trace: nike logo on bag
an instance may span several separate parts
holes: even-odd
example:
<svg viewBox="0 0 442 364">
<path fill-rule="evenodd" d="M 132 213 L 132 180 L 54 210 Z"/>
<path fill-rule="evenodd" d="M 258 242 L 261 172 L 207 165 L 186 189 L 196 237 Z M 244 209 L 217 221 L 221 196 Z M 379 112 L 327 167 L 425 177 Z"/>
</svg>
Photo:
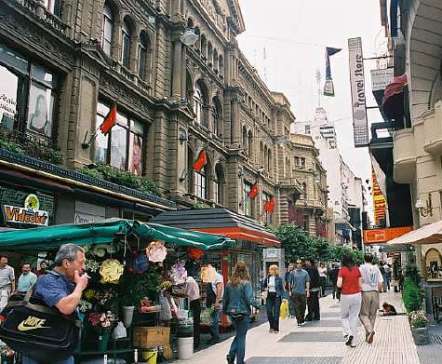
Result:
<svg viewBox="0 0 442 364">
<path fill-rule="evenodd" d="M 48 328 L 50 328 L 42 325 L 44 325 L 46 321 L 45 319 L 41 319 L 33 316 L 30 316 L 27 318 L 18 325 L 17 329 L 20 331 L 27 331 L 39 329 Z"/>
</svg>

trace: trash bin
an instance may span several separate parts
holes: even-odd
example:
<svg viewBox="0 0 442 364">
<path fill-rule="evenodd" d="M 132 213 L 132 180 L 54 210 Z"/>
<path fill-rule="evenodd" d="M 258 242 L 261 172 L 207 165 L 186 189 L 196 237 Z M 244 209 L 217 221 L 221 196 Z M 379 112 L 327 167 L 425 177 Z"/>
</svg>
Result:
<svg viewBox="0 0 442 364">
<path fill-rule="evenodd" d="M 193 354 L 193 336 L 191 337 L 178 337 L 178 358 L 181 360 L 186 360 L 191 358 Z"/>
</svg>

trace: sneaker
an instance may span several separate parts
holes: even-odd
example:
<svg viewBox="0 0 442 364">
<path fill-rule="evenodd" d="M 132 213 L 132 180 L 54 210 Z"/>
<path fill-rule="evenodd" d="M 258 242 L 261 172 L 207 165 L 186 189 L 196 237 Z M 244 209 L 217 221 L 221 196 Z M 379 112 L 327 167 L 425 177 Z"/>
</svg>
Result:
<svg viewBox="0 0 442 364">
<path fill-rule="evenodd" d="M 374 337 L 375 333 L 373 330 L 367 337 L 367 342 L 370 344 L 374 343 L 373 342 Z"/>
<path fill-rule="evenodd" d="M 348 346 L 352 346 L 353 338 L 354 337 L 350 335 L 346 337 L 345 345 Z"/>
</svg>

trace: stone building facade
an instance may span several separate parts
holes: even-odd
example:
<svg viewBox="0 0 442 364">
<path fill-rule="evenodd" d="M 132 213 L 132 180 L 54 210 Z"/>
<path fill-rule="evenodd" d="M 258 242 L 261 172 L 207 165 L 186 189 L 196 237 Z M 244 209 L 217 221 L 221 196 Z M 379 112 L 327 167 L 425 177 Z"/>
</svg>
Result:
<svg viewBox="0 0 442 364">
<path fill-rule="evenodd" d="M 159 186 L 162 196 L 175 202 L 179 208 L 197 204 L 226 207 L 254 218 L 264 224 L 277 224 L 289 221 L 288 210 L 302 192 L 295 178 L 304 176 L 295 166 L 295 154 L 303 149 L 290 139 L 290 125 L 295 119 L 288 101 L 283 94 L 271 92 L 239 49 L 236 36 L 246 29 L 237 0 L 13 0 L 2 3 L 0 12 L 0 93 L 5 101 L 0 108 L 1 127 L 26 133 L 32 132 L 35 138 L 59 149 L 63 156 L 63 165 L 70 170 L 102 163 L 151 179 Z M 117 123 L 106 137 L 97 130 L 105 117 L 115 105 L 117 110 Z M 186 46 L 183 37 L 187 30 L 198 35 L 197 42 Z M 199 172 L 194 169 L 193 163 L 203 155 L 207 162 Z M 316 191 L 316 184 L 312 178 L 302 178 L 310 189 Z M 274 201 L 274 209 L 270 214 L 264 207 L 268 201 Z M 259 191 L 257 197 L 251 198 L 248 193 L 256 185 Z M 311 211 L 316 216 L 320 205 L 312 202 Z M 316 227 L 314 218 L 308 226 L 311 231 Z M 313 147 L 305 153 L 314 155 Z M 312 162 L 313 168 L 320 168 L 318 163 Z"/>
</svg>

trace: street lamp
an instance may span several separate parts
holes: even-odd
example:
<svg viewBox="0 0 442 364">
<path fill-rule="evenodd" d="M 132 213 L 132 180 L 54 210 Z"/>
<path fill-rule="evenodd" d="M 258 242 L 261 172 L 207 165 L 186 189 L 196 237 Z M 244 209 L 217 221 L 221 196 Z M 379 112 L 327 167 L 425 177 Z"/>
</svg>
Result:
<svg viewBox="0 0 442 364">
<path fill-rule="evenodd" d="M 428 198 L 425 202 L 420 199 L 417 200 L 415 206 L 416 208 L 419 212 L 422 217 L 434 216 L 433 215 L 432 209 L 433 210 L 432 204 L 431 193 L 429 193 L 428 196 Z"/>
</svg>

